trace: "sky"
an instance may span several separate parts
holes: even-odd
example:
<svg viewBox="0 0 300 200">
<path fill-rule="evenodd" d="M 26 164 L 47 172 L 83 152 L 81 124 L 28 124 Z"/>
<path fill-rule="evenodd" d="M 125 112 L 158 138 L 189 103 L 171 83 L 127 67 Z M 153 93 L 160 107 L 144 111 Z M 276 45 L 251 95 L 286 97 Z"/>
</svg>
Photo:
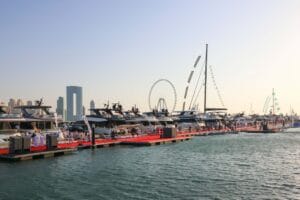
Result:
<svg viewBox="0 0 300 200">
<path fill-rule="evenodd" d="M 141 110 L 148 111 L 148 95 L 151 87 L 158 79 L 167 79 L 175 86 L 177 98 L 176 110 L 182 109 L 183 96 L 189 74 L 198 55 L 202 56 L 196 70 L 187 102 L 191 98 L 192 90 L 204 61 L 206 42 L 208 46 L 208 65 L 212 67 L 216 82 L 225 105 L 229 112 L 250 112 L 261 113 L 266 99 L 275 88 L 276 97 L 282 113 L 289 113 L 291 107 L 300 114 L 300 86 L 299 82 L 300 66 L 300 0 L 185 0 L 142 0 L 80 1 L 74 0 L 50 1 L 7 1 L 0 1 L 0 101 L 6 102 L 11 98 L 21 98 L 25 100 L 34 100 L 43 97 L 45 103 L 56 107 L 56 101 L 59 96 L 66 97 L 66 85 L 83 86 L 84 105 L 88 109 L 90 100 L 95 100 L 97 108 L 108 102 L 120 102 L 127 109 L 136 104 Z M 165 98 L 169 107 L 173 106 L 175 99 L 172 89 L 166 82 L 160 82 L 153 89 L 150 104 L 155 105 L 159 97 Z M 208 107 L 220 107 L 220 101 L 212 83 L 208 77 Z M 203 104 L 203 91 L 197 101 L 202 110 Z"/>
</svg>

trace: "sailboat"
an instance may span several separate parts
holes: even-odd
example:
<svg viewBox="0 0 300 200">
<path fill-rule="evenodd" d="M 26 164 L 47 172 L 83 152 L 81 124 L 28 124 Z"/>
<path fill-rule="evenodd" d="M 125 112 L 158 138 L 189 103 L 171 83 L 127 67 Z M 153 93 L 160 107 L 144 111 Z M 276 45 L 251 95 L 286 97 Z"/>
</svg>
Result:
<svg viewBox="0 0 300 200">
<path fill-rule="evenodd" d="M 267 98 L 263 109 L 265 114 L 263 116 L 257 116 L 253 117 L 253 126 L 246 127 L 246 128 L 240 131 L 251 133 L 275 133 L 283 131 L 285 127 L 286 123 L 286 119 L 281 115 L 277 115 L 276 112 L 280 108 L 276 107 L 278 105 L 276 101 L 275 92 L 273 88 L 272 92 L 272 96 Z M 271 107 L 270 111 L 267 109 L 269 108 L 269 104 L 272 99 L 270 109 Z M 266 114 L 268 110 L 270 114 Z"/>
<path fill-rule="evenodd" d="M 179 128 L 185 128 L 189 125 L 189 129 L 193 128 L 197 131 L 202 130 L 208 130 L 214 134 L 221 134 L 229 132 L 228 123 L 227 125 L 226 115 L 222 115 L 227 109 L 222 107 L 220 108 L 215 107 L 213 108 L 207 107 L 207 77 L 208 69 L 207 65 L 208 57 L 208 44 L 206 44 L 205 62 L 204 75 L 204 104 L 203 113 L 200 113 L 195 106 L 191 107 L 191 105 L 194 99 L 195 92 L 198 86 L 201 74 L 201 71 L 197 81 L 190 105 L 188 110 L 185 109 L 186 105 L 186 101 L 190 83 L 192 79 L 195 69 L 200 60 L 201 56 L 198 56 L 193 67 L 193 70 L 191 71 L 187 82 L 188 84 L 185 89 L 184 99 L 182 111 L 178 114 L 174 120 L 178 124 Z M 202 87 L 202 85 L 197 94 L 196 99 Z"/>
</svg>

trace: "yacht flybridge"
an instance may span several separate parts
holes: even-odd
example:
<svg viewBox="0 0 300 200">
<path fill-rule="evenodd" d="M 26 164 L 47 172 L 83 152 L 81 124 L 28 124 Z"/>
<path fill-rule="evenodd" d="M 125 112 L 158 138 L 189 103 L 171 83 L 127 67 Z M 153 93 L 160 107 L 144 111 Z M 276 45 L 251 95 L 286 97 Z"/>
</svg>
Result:
<svg viewBox="0 0 300 200">
<path fill-rule="evenodd" d="M 13 108 L 21 110 L 19 114 L 13 114 L 9 113 L 6 106 L 0 106 L 0 143 L 7 143 L 10 136 L 19 136 L 27 134 L 32 134 L 38 131 L 38 134 L 55 133 L 60 133 L 57 127 L 58 123 L 62 122 L 62 119 L 54 114 L 49 112 L 50 106 L 34 105 L 36 106 L 20 106 Z"/>
<path fill-rule="evenodd" d="M 165 112 L 160 112 L 156 111 L 154 112 L 150 112 L 140 113 L 138 108 L 134 107 L 130 110 L 124 112 L 122 105 L 117 103 L 111 107 L 107 105 L 103 108 L 96 108 L 90 109 L 91 114 L 86 116 L 86 118 L 89 124 L 88 124 L 83 120 L 78 121 L 73 124 L 73 127 L 80 126 L 87 130 L 87 126 L 93 127 L 96 134 L 104 135 L 109 136 L 114 130 L 121 135 L 132 134 L 134 133 L 139 134 L 145 134 L 154 133 L 160 128 L 173 124 L 172 118 L 168 116 Z"/>
</svg>

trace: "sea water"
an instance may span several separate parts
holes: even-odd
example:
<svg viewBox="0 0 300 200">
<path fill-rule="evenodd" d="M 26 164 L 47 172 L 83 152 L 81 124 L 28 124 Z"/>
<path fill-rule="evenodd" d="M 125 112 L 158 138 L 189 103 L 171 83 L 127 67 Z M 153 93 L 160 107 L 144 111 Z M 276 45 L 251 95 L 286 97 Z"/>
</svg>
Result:
<svg viewBox="0 0 300 200">
<path fill-rule="evenodd" d="M 234 135 L 195 137 L 191 140 L 179 143 L 148 147 L 132 147 L 120 146 L 108 148 L 91 150 L 82 150 L 70 155 L 59 157 L 21 162 L 0 162 L 0 199 L 122 199 L 233 199 L 300 199 L 300 132 L 268 134 L 241 133 Z"/>
</svg>

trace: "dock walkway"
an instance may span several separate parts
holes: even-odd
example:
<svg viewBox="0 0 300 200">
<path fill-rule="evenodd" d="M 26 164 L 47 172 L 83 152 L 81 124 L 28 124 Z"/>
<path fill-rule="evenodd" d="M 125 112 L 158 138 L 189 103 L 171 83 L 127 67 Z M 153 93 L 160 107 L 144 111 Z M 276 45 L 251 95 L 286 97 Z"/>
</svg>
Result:
<svg viewBox="0 0 300 200">
<path fill-rule="evenodd" d="M 72 148 L 74 149 L 60 149 L 45 151 L 32 153 L 18 154 L 12 154 L 0 155 L 0 160 L 13 161 L 17 161 L 30 160 L 42 158 L 57 157 L 57 156 L 66 155 L 72 153 L 78 149 L 76 148 Z"/>
</svg>

